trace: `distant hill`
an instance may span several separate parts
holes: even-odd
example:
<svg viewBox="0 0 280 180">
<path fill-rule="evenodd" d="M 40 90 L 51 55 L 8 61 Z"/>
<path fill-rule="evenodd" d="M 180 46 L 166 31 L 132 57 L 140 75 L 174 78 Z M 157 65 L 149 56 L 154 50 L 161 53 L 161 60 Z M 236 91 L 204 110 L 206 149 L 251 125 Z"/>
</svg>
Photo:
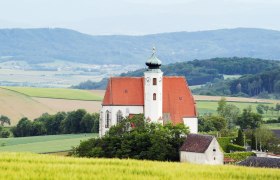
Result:
<svg viewBox="0 0 280 180">
<path fill-rule="evenodd" d="M 159 57 L 165 64 L 174 62 L 198 59 L 207 59 L 217 57 L 231 57 L 235 56 L 242 57 L 248 57 L 268 59 L 280 59 L 280 31 L 247 28 L 227 29 L 207 31 L 191 32 L 180 32 L 157 34 L 141 36 L 125 36 L 121 35 L 101 36 L 93 36 L 66 29 L 49 29 L 0 29 L 0 61 L 15 60 L 23 60 L 32 63 L 42 63 L 57 60 L 95 64 L 143 64 L 151 53 L 151 48 L 154 44 L 158 50 Z"/>
<path fill-rule="evenodd" d="M 182 62 L 173 63 L 161 66 L 161 69 L 164 73 L 165 76 L 185 76 L 189 85 L 200 85 L 219 80 L 223 80 L 225 75 L 245 75 L 249 74 L 252 75 L 260 73 L 266 71 L 271 71 L 276 68 L 280 68 L 280 61 L 270 60 L 257 59 L 253 58 L 242 58 L 234 57 L 232 58 L 214 58 L 206 60 L 197 60 Z M 84 89 L 105 89 L 107 84 L 108 79 L 104 78 L 101 82 L 95 82 L 89 81 L 83 82 L 73 88 Z M 138 70 L 120 74 L 120 76 L 131 77 L 139 77 L 143 76 L 145 69 L 140 69 Z"/>
</svg>

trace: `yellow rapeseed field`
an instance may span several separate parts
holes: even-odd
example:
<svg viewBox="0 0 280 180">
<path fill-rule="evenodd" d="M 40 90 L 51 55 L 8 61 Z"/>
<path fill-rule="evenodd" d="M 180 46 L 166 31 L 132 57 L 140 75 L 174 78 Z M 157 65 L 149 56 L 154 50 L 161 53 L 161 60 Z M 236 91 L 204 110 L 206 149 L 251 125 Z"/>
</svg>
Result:
<svg viewBox="0 0 280 180">
<path fill-rule="evenodd" d="M 0 153 L 0 179 L 50 179 L 100 179 L 150 179 L 190 179 L 194 180 L 201 179 L 227 179 L 267 179 L 271 180 L 276 179 L 280 179 L 280 170 L 276 169 L 252 168 L 226 165 L 224 166 L 217 166 L 195 165 L 182 163 L 160 162 L 133 160 L 105 159 L 93 159 L 81 158 L 65 157 L 50 155 L 41 155 L 29 153 Z"/>
</svg>

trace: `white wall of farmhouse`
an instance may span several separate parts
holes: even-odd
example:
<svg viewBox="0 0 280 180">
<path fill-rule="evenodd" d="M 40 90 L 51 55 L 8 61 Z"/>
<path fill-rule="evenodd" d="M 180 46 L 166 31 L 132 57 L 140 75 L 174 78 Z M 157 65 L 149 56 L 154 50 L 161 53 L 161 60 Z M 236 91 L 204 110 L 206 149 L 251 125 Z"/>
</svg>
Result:
<svg viewBox="0 0 280 180">
<path fill-rule="evenodd" d="M 189 127 L 190 133 L 192 133 L 197 134 L 198 132 L 198 119 L 195 117 L 191 118 L 183 118 L 184 125 L 188 127 Z"/>
<path fill-rule="evenodd" d="M 117 124 L 117 115 L 119 111 L 121 112 L 122 116 L 122 117 L 126 118 L 125 117 L 129 116 L 129 114 L 142 114 L 144 113 L 143 106 L 102 106 L 102 108 L 100 112 L 100 123 L 99 132 L 99 136 L 104 136 L 111 126 L 113 126 Z M 106 127 L 107 116 L 107 112 L 109 112 L 109 126 Z"/>
<path fill-rule="evenodd" d="M 207 150 L 203 153 L 192 152 L 180 151 L 180 160 L 181 162 L 185 162 L 199 164 L 203 164 L 218 165 L 222 165 L 224 160 L 224 156 L 216 139 L 214 138 L 210 144 Z"/>
</svg>

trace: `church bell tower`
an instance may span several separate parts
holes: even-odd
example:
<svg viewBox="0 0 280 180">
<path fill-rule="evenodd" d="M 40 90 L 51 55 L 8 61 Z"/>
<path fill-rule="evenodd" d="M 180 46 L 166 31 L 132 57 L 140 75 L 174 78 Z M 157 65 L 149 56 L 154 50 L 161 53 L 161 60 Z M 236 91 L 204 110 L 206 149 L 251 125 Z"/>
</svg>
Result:
<svg viewBox="0 0 280 180">
<path fill-rule="evenodd" d="M 144 72 L 144 78 L 145 82 L 144 87 L 145 96 L 144 103 L 144 113 L 145 117 L 148 122 L 161 123 L 163 123 L 162 118 L 162 109 L 163 103 L 162 105 L 163 94 L 162 96 L 163 88 L 162 82 L 163 80 L 163 73 L 160 68 L 161 64 L 161 61 L 156 57 L 156 53 L 155 48 L 153 48 L 153 52 L 151 56 L 146 62 L 146 64 L 148 67 L 147 71 Z"/>
</svg>

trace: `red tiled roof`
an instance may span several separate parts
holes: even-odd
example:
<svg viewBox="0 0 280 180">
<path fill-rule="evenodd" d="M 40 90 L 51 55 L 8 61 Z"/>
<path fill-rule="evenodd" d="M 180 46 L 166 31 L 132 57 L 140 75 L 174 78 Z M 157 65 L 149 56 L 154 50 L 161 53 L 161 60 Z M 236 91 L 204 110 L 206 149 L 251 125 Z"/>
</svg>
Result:
<svg viewBox="0 0 280 180">
<path fill-rule="evenodd" d="M 144 93 L 143 78 L 137 77 L 113 77 L 108 80 L 108 82 L 105 94 L 102 105 L 107 105 L 105 106 L 111 105 L 134 106 L 138 105 L 139 106 L 143 106 L 144 104 Z"/>
<path fill-rule="evenodd" d="M 196 113 L 195 102 L 184 77 L 163 77 L 163 113 L 169 113 L 171 119 L 174 124 L 183 123 L 182 117 L 196 117 Z M 105 94 L 102 105 L 105 106 L 114 106 L 118 105 L 123 106 L 144 106 L 144 81 L 143 77 L 114 77 L 109 79 Z"/>
</svg>

